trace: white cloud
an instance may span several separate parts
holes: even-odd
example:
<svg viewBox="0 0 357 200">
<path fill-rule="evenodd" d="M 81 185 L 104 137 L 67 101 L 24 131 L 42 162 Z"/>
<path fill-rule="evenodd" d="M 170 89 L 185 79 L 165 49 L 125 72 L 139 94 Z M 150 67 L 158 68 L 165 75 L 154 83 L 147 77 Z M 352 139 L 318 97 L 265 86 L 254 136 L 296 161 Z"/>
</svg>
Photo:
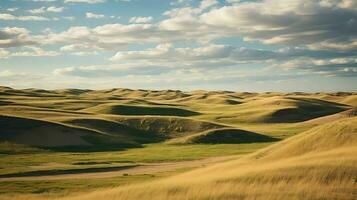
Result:
<svg viewBox="0 0 357 200">
<path fill-rule="evenodd" d="M 46 51 L 38 47 L 22 47 L 23 50 L 12 52 L 8 51 L 4 49 L 0 48 L 0 59 L 4 59 L 12 57 L 35 57 L 46 56 L 44 57 L 52 56 L 56 56 L 60 55 L 60 53 L 55 51 Z"/>
<path fill-rule="evenodd" d="M 98 19 L 106 17 L 104 16 L 106 15 L 91 13 L 91 12 L 87 12 L 86 14 L 86 18 Z"/>
<path fill-rule="evenodd" d="M 14 72 L 10 70 L 6 70 L 4 71 L 0 71 L 0 77 L 3 78 L 9 78 L 21 76 L 25 76 L 27 74 L 25 73 L 20 73 Z"/>
<path fill-rule="evenodd" d="M 65 75 L 83 77 L 115 77 L 119 76 L 138 75 L 156 75 L 168 72 L 172 70 L 172 68 L 160 66 L 144 66 L 128 64 L 122 64 L 118 65 L 94 65 L 86 66 L 72 67 L 60 68 L 53 71 L 54 74 L 59 75 Z"/>
<path fill-rule="evenodd" d="M 52 6 L 48 7 L 41 7 L 36 9 L 28 10 L 27 11 L 33 14 L 40 14 L 48 12 L 52 12 L 57 13 L 63 12 L 65 8 L 63 7 L 59 7 Z"/>
<path fill-rule="evenodd" d="M 316 59 L 312 58 L 298 59 L 293 59 L 277 64 L 277 66 L 286 69 L 297 69 L 301 71 L 310 72 L 327 76 L 334 76 L 353 77 L 357 76 L 357 57 L 341 57 L 339 58 L 326 58 Z"/>
<path fill-rule="evenodd" d="M 228 6 L 213 10 L 199 16 L 198 20 L 207 26 L 211 26 L 222 29 L 229 33 L 242 36 L 248 41 L 253 40 L 257 40 L 267 44 L 309 45 L 317 48 L 321 42 L 327 43 L 333 48 L 340 45 L 346 45 L 345 49 L 357 49 L 356 43 L 357 21 L 354 20 L 357 16 L 354 5 L 341 0 L 329 1 L 314 1 L 298 0 L 293 2 L 281 0 L 266 0 L 261 2 L 256 2 L 244 3 L 233 6 Z M 330 2 L 328 5 L 322 2 Z"/>
<path fill-rule="evenodd" d="M 218 4 L 218 1 L 216 0 L 203 0 L 199 5 L 197 8 L 189 7 L 185 7 L 175 8 L 164 12 L 164 16 L 165 15 L 173 17 L 185 16 L 190 15 L 190 16 L 199 14 L 206 10 L 207 9 L 212 7 L 213 6 Z"/>
<path fill-rule="evenodd" d="M 10 12 L 14 12 L 20 8 L 14 7 L 12 8 L 5 9 Z"/>
<path fill-rule="evenodd" d="M 39 16 L 15 16 L 11 14 L 9 14 L 3 13 L 5 14 L 0 14 L 0 20 L 11 20 L 28 21 L 48 21 L 49 19 L 45 17 Z"/>
<path fill-rule="evenodd" d="M 51 6 L 47 8 L 47 11 L 50 12 L 54 12 L 58 13 L 63 12 L 65 8 L 63 7 L 59 7 Z"/>
<path fill-rule="evenodd" d="M 218 8 L 213 8 L 207 11 L 201 8 L 205 7 L 203 3 L 198 8 L 190 7 L 176 8 L 165 12 L 164 15 L 169 16 L 169 18 L 160 22 L 159 26 L 161 30 L 169 30 L 179 32 L 184 32 L 189 39 L 194 37 L 198 40 L 203 41 L 209 41 L 217 38 L 242 36 L 246 42 L 256 40 L 268 44 L 301 45 L 307 45 L 312 48 L 317 49 L 357 50 L 357 8 L 355 1 L 347 0 L 324 0 L 314 1 L 298 0 L 293 2 L 282 0 L 264 0 L 260 1 L 245 2 Z"/>
<path fill-rule="evenodd" d="M 134 17 L 129 21 L 142 24 L 107 24 L 87 29 L 91 34 L 85 35 L 75 41 L 71 40 L 72 36 L 66 34 L 73 31 L 77 27 L 72 27 L 61 33 L 54 33 L 45 37 L 43 43 L 51 43 L 55 41 L 62 43 L 73 43 L 88 44 L 92 42 L 92 46 L 97 46 L 103 49 L 116 49 L 115 46 L 136 43 L 163 43 L 181 41 L 186 41 L 206 43 L 218 38 L 231 37 L 243 37 L 246 42 L 256 40 L 266 44 L 281 44 L 289 46 L 306 46 L 312 49 L 326 49 L 346 51 L 352 51 L 357 50 L 357 11 L 355 1 L 347 0 L 326 0 L 312 1 L 298 0 L 291 2 L 280 0 L 248 1 L 234 5 L 218 7 L 218 2 L 213 0 L 204 0 L 196 7 L 175 8 L 164 13 L 168 18 L 157 23 L 149 24 L 151 17 Z M 32 16 L 17 17 L 9 14 L 1 14 L 0 19 L 7 20 L 48 20 L 47 18 Z M 105 16 L 88 12 L 88 17 L 101 18 Z M 70 39 L 65 42 L 64 38 Z"/>
<path fill-rule="evenodd" d="M 10 52 L 4 49 L 0 48 L 0 59 L 8 58 L 10 56 Z"/>
<path fill-rule="evenodd" d="M 219 45 L 211 45 L 203 47 L 191 48 L 175 48 L 170 44 L 160 44 L 154 48 L 142 51 L 135 51 L 119 52 L 110 59 L 114 61 L 137 60 L 147 60 L 151 61 L 155 60 L 168 61 L 172 62 L 181 61 L 183 62 L 195 60 L 201 60 L 225 58 L 229 57 L 232 52 L 233 48 L 229 46 Z"/>
<path fill-rule="evenodd" d="M 129 22 L 134 23 L 148 23 L 152 21 L 153 19 L 153 17 L 149 16 L 151 17 L 131 17 L 129 20 Z"/>
<path fill-rule="evenodd" d="M 258 49 L 237 48 L 232 46 L 218 45 L 211 44 L 206 46 L 191 48 L 175 48 L 170 44 L 161 44 L 154 48 L 140 51 L 121 51 L 115 54 L 111 59 L 113 61 L 118 61 L 121 63 L 133 63 L 145 65 L 168 66 L 176 68 L 195 69 L 212 69 L 212 68 L 225 70 L 230 67 L 240 67 L 251 64 L 281 67 L 285 69 L 297 69 L 308 72 L 315 73 L 324 73 L 329 75 L 346 76 L 347 72 L 353 72 L 352 69 L 357 68 L 357 53 L 347 52 L 316 51 L 303 48 L 283 48 L 275 51 Z M 345 68 L 349 69 L 343 75 L 340 70 Z"/>
<path fill-rule="evenodd" d="M 33 45 L 38 44 L 38 40 L 36 38 L 32 38 L 29 34 L 31 33 L 26 29 L 25 28 L 13 27 L 3 27 L 5 28 L 0 28 L 0 47 L 15 47 L 22 46 Z"/>
<path fill-rule="evenodd" d="M 202 89 L 202 87 L 207 87 L 207 84 L 216 86 L 221 85 L 223 89 L 228 89 L 227 86 L 238 83 L 244 81 L 253 79 L 254 82 L 261 81 L 269 81 L 285 80 L 298 77 L 296 75 L 292 76 L 282 70 L 278 71 L 271 75 L 273 71 L 270 69 L 263 69 L 247 71 L 243 71 L 232 68 L 223 70 L 219 69 L 182 69 L 159 66 L 152 66 L 120 65 L 100 65 L 96 66 L 83 66 L 63 68 L 55 69 L 54 74 L 60 79 L 63 77 L 72 76 L 71 80 L 81 78 L 83 82 L 94 83 L 91 87 L 101 88 L 110 87 L 113 83 L 122 87 L 128 87 L 132 88 L 139 87 L 141 88 L 150 87 L 171 89 L 176 88 L 182 89 L 183 87 L 192 89 L 194 87 Z"/>
<path fill-rule="evenodd" d="M 75 55 L 81 56 L 90 55 L 94 55 L 98 54 L 97 50 L 102 50 L 94 45 L 86 44 L 72 44 L 70 45 L 66 45 L 60 48 L 61 51 L 66 52 L 70 52 L 70 54 Z"/>
<path fill-rule="evenodd" d="M 199 8 L 199 9 L 203 11 L 204 10 L 218 4 L 218 1 L 216 0 L 204 0 L 202 1 L 201 2 Z"/>
<path fill-rule="evenodd" d="M 158 42 L 162 41 L 165 37 L 170 41 L 173 37 L 167 32 L 165 36 L 161 31 L 156 30 L 154 26 L 149 24 L 131 24 L 127 25 L 119 24 L 106 24 L 106 25 L 90 28 L 82 26 L 78 27 L 72 27 L 67 30 L 60 33 L 52 33 L 44 36 L 41 42 L 45 44 L 60 44 L 58 43 L 66 44 L 85 45 L 95 47 L 96 50 L 114 50 L 121 49 L 127 45 L 133 43 Z"/>
<path fill-rule="evenodd" d="M 56 56 L 61 55 L 58 52 L 54 51 L 46 51 L 38 47 L 27 47 L 25 48 L 29 50 L 24 51 L 20 51 L 12 53 L 11 54 L 10 56 L 17 57 L 36 57 L 43 56 L 47 57 L 52 56 Z"/>
<path fill-rule="evenodd" d="M 75 52 L 71 52 L 71 55 L 80 56 L 87 56 L 92 55 L 96 55 L 99 53 L 96 51 L 77 51 Z"/>
<path fill-rule="evenodd" d="M 44 7 L 40 7 L 42 8 L 32 9 L 27 11 L 33 14 L 41 14 L 46 12 L 46 8 Z"/>
</svg>

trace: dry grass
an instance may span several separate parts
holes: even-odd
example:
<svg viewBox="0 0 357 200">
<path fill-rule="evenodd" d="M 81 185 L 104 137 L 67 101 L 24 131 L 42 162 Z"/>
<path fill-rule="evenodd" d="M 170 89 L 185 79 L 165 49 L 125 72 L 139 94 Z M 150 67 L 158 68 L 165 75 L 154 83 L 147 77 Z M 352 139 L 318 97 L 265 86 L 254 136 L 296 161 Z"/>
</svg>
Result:
<svg viewBox="0 0 357 200">
<path fill-rule="evenodd" d="M 185 92 L 170 90 L 166 91 L 118 89 L 94 91 L 73 89 L 50 91 L 32 89 L 22 90 L 0 87 L 0 113 L 19 117 L 36 119 L 45 124 L 61 125 L 68 129 L 88 130 L 105 139 L 123 141 L 135 144 L 163 141 L 169 139 L 184 141 L 202 140 L 212 144 L 222 139 L 226 143 L 240 139 L 241 134 L 251 133 L 250 143 L 262 135 L 287 139 L 251 154 L 229 161 L 187 172 L 167 178 L 149 182 L 133 184 L 110 189 L 102 189 L 86 194 L 69 194 L 59 198 L 61 200 L 85 200 L 104 199 L 108 200 L 143 199 L 175 199 L 179 200 L 192 199 L 347 199 L 357 199 L 357 119 L 355 115 L 356 93 L 324 93 L 314 94 L 292 93 L 239 93 L 223 91 L 210 92 L 206 91 Z M 36 195 L 2 195 L 1 199 L 47 199 L 55 197 L 46 194 Z M 165 149 L 174 148 L 172 157 L 182 158 L 180 150 L 190 146 L 173 145 Z M 143 156 L 155 157 L 163 147 L 159 146 L 152 153 L 143 147 Z M 187 158 L 199 149 L 194 148 L 184 153 Z M 134 149 L 126 152 L 132 156 L 137 156 Z M 89 143 L 98 141 L 91 139 Z"/>
<path fill-rule="evenodd" d="M 188 172 L 168 178 L 147 183 L 130 185 L 117 188 L 100 190 L 89 194 L 61 198 L 61 200 L 84 200 L 105 199 L 109 200 L 142 199 L 156 199 L 160 200 L 169 199 L 273 199 L 357 199 L 357 177 L 357 118 L 355 117 L 319 127 L 280 143 L 243 158 Z"/>
<path fill-rule="evenodd" d="M 355 199 L 357 195 L 357 146 L 357 117 L 322 126 L 266 149 L 245 158 L 190 172 L 154 183 L 131 186 L 96 192 L 88 195 L 70 198 L 65 198 L 66 200 L 75 199 L 187 199 Z"/>
</svg>

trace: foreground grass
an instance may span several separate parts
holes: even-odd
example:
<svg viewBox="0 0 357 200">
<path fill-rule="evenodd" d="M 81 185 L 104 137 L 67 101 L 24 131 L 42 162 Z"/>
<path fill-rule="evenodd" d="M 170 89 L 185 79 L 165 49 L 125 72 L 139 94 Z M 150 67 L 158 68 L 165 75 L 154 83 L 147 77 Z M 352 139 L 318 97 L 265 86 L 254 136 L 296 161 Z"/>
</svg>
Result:
<svg viewBox="0 0 357 200">
<path fill-rule="evenodd" d="M 19 194 L 38 194 L 45 195 L 49 197 L 56 197 L 65 196 L 69 194 L 73 194 L 82 193 L 99 189 L 104 188 L 116 187 L 131 184 L 137 183 L 141 183 L 165 177 L 176 174 L 183 171 L 183 169 L 173 171 L 156 173 L 133 175 L 129 175 L 131 174 L 111 178 L 83 179 L 50 180 L 23 181 L 8 181 L 0 182 L 0 196 L 7 197 L 15 196 Z"/>
<path fill-rule="evenodd" d="M 320 126 L 256 152 L 230 161 L 190 171 L 156 181 L 97 191 L 83 195 L 70 195 L 59 199 L 64 200 L 93 200 L 97 199 L 116 200 L 147 199 L 164 200 L 168 199 L 181 200 L 196 200 L 221 199 L 225 200 L 238 199 L 256 199 L 279 200 L 291 199 L 295 200 L 306 199 L 320 200 L 325 199 L 351 200 L 357 198 L 356 190 L 357 186 L 357 117 L 341 120 L 328 124 Z"/>
<path fill-rule="evenodd" d="M 170 199 L 185 200 L 198 199 L 202 200 L 213 199 L 222 199 L 226 200 L 237 199 L 266 199 L 270 200 L 297 199 L 355 199 L 356 195 L 355 190 L 357 186 L 355 178 L 356 174 L 355 168 L 356 160 L 351 158 L 353 154 L 346 152 L 342 155 L 349 157 L 342 159 L 337 163 L 333 163 L 335 155 L 328 156 L 324 158 L 310 157 L 305 157 L 289 160 L 284 160 L 275 162 L 257 163 L 233 163 L 191 172 L 166 179 L 153 182 L 134 185 L 112 189 L 106 189 L 86 195 L 77 196 L 73 194 L 63 199 L 68 200 L 84 200 L 105 199 L 109 200 L 140 199 L 144 200 L 149 199 L 163 200 Z M 314 159 L 313 161 L 306 163 L 306 159 Z"/>
<path fill-rule="evenodd" d="M 175 162 L 200 159 L 212 157 L 246 154 L 267 146 L 272 143 L 231 144 L 201 145 L 171 145 L 162 143 L 160 144 L 150 144 L 146 145 L 142 148 L 136 148 L 123 151 L 96 152 L 82 153 L 55 152 L 31 148 L 19 145 L 4 144 L 0 145 L 2 154 L 0 156 L 0 176 L 16 176 L 25 173 L 40 173 L 46 171 L 54 172 L 65 171 L 76 171 L 99 168 L 128 167 L 146 163 L 161 162 Z M 5 181 L 0 183 L 0 195 L 4 195 L 20 193 L 25 194 L 29 193 L 34 194 L 63 195 L 70 193 L 83 192 L 106 187 L 113 187 L 133 183 L 137 183 L 171 175 L 187 170 L 189 168 L 181 168 L 173 171 L 167 171 L 165 172 L 122 176 L 111 178 L 84 179 L 40 181 Z M 17 150 L 10 155 L 10 150 L 16 147 Z"/>
<path fill-rule="evenodd" d="M 19 147 L 17 151 L 21 153 L 9 154 L 0 154 L 1 163 L 0 164 L 0 175 L 22 173 L 32 171 L 64 169 L 76 169 L 102 167 L 129 166 L 142 163 L 153 162 L 181 161 L 186 160 L 192 160 L 219 156 L 238 155 L 253 152 L 272 143 L 231 144 L 221 144 L 211 145 L 207 144 L 197 145 L 171 145 L 162 143 L 160 144 L 150 144 L 146 145 L 142 148 L 137 148 L 120 151 L 97 152 L 81 153 L 57 152 L 28 149 L 26 147 L 21 151 Z M 6 147 L 4 144 L 3 147 L 2 152 L 6 152 Z"/>
</svg>

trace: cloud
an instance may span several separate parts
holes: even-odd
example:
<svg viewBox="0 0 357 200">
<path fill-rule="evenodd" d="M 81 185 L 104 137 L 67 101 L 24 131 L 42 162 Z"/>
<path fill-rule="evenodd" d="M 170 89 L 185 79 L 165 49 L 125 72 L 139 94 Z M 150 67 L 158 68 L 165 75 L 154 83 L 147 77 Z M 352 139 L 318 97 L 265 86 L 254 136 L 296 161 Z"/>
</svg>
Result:
<svg viewBox="0 0 357 200">
<path fill-rule="evenodd" d="M 77 52 L 73 52 L 69 53 L 72 55 L 79 56 L 85 56 L 94 55 L 98 55 L 98 52 L 96 51 L 75 51 Z"/>
<path fill-rule="evenodd" d="M 129 22 L 134 23 L 148 23 L 152 21 L 153 19 L 153 17 L 149 16 L 151 17 L 131 17 L 129 20 Z"/>
<path fill-rule="evenodd" d="M 15 47 L 33 45 L 38 44 L 38 40 L 37 40 L 29 35 L 30 33 L 27 29 L 23 28 L 13 27 L 3 27 L 5 28 L 0 28 L 0 47 Z"/>
<path fill-rule="evenodd" d="M 113 77 L 133 75 L 157 75 L 168 72 L 172 70 L 168 67 L 162 66 L 145 66 L 127 65 L 123 64 L 121 65 L 110 65 L 86 66 L 72 67 L 60 68 L 53 71 L 54 75 L 65 75 L 69 76 L 88 77 Z"/>
<path fill-rule="evenodd" d="M 163 13 L 170 18 L 161 21 L 159 26 L 161 30 L 168 30 L 175 31 L 179 33 L 185 32 L 188 39 L 196 38 L 196 40 L 207 41 L 224 37 L 235 37 L 239 36 L 243 37 L 245 41 L 259 41 L 266 44 L 281 44 L 290 46 L 305 45 L 313 49 L 331 49 L 348 51 L 357 49 L 357 7 L 355 1 L 347 0 L 334 0 L 328 1 L 324 0 L 314 1 L 299 0 L 292 2 L 281 0 L 263 0 L 240 3 L 228 6 L 216 7 L 206 10 L 204 8 L 211 7 L 214 3 L 206 3 L 202 2 L 200 6 L 196 7 L 190 7 L 176 8 Z"/>
<path fill-rule="evenodd" d="M 218 4 L 218 1 L 216 0 L 205 0 L 201 1 L 199 8 L 200 10 L 204 10 Z"/>
<path fill-rule="evenodd" d="M 75 41 L 71 40 L 72 36 L 66 34 L 78 30 L 77 27 L 71 27 L 67 30 L 60 33 L 53 33 L 44 37 L 46 42 L 55 41 L 66 43 L 85 44 L 95 46 L 99 49 L 112 50 L 127 44 L 156 43 L 170 43 L 180 41 L 186 41 L 202 43 L 207 43 L 213 40 L 226 37 L 243 37 L 245 41 L 259 41 L 265 44 L 278 44 L 288 46 L 301 46 L 316 50 L 327 49 L 341 51 L 352 51 L 357 50 L 357 10 L 354 1 L 346 0 L 324 0 L 314 1 L 298 0 L 293 3 L 283 0 L 248 1 L 228 6 L 218 7 L 218 1 L 210 0 L 204 0 L 196 7 L 187 7 L 175 8 L 163 13 L 167 18 L 156 23 L 147 23 L 152 19 L 148 17 L 134 17 L 129 21 L 141 24 L 105 24 L 93 28 L 85 27 L 90 34 L 83 36 Z M 21 19 L 9 14 L 3 14 L 0 18 L 11 20 Z M 99 14 L 87 13 L 88 17 L 95 18 L 101 18 L 105 16 Z M 32 20 L 47 20 L 42 18 L 32 18 Z M 67 37 L 68 41 L 58 39 Z"/>
<path fill-rule="evenodd" d="M 33 14 L 40 14 L 48 12 L 59 13 L 63 12 L 66 9 L 63 7 L 59 7 L 51 6 L 49 7 L 41 7 L 36 9 L 26 10 L 29 12 Z"/>
<path fill-rule="evenodd" d="M 59 33 L 51 33 L 43 37 L 42 42 L 45 44 L 66 44 L 70 45 L 72 49 L 80 50 L 81 49 L 100 50 L 102 51 L 116 49 L 121 49 L 127 45 L 122 39 L 116 39 L 116 37 L 110 35 L 106 37 L 105 36 L 101 37 L 99 33 L 96 32 L 100 30 L 94 30 L 84 26 L 77 27 L 72 27 L 66 31 Z M 103 32 L 104 34 L 109 32 Z M 65 49 L 68 47 L 62 47 Z"/>
<path fill-rule="evenodd" d="M 65 8 L 63 7 L 59 7 L 51 6 L 46 9 L 48 12 L 53 12 L 58 13 L 63 12 Z"/>
<path fill-rule="evenodd" d="M 348 0 L 316 1 L 299 0 L 292 2 L 281 0 L 267 0 L 255 2 L 243 3 L 233 6 L 228 6 L 212 10 L 199 16 L 198 20 L 207 26 L 220 28 L 228 33 L 242 35 L 246 41 L 257 40 L 267 44 L 307 45 L 312 48 L 317 49 L 321 49 L 356 50 L 357 32 L 357 14 L 355 4 Z"/>
<path fill-rule="evenodd" d="M 55 51 L 46 51 L 38 47 L 22 47 L 23 50 L 12 52 L 8 51 L 4 49 L 0 48 L 0 59 L 6 59 L 12 57 L 38 57 L 43 56 L 47 57 L 52 56 L 56 56 L 60 55 L 60 53 Z"/>
<path fill-rule="evenodd" d="M 26 72 L 10 70 L 2 70 L 4 71 L 0 71 L 0 83 L 1 85 L 5 85 L 11 87 L 16 87 L 25 88 L 36 87 L 40 88 L 44 86 L 43 82 L 44 83 L 49 84 L 54 80 L 50 80 L 48 76 L 39 75 Z M 61 80 L 64 82 L 66 81 Z"/>
<path fill-rule="evenodd" d="M 20 51 L 12 53 L 11 54 L 10 56 L 15 57 L 36 57 L 43 56 L 47 57 L 52 56 L 56 56 L 60 55 L 60 53 L 55 51 L 46 51 L 38 47 L 26 47 L 27 50 L 23 51 Z"/>
<path fill-rule="evenodd" d="M 196 15 L 201 13 L 207 9 L 213 6 L 218 4 L 218 1 L 214 0 L 203 0 L 201 2 L 197 8 L 186 6 L 188 7 L 184 7 L 176 8 L 172 9 L 165 12 L 162 14 L 164 15 L 172 17 L 186 16 L 189 15 Z"/>
<path fill-rule="evenodd" d="M 0 77 L 3 78 L 13 78 L 23 76 L 21 77 L 26 76 L 26 73 L 20 73 L 14 72 L 10 70 L 6 70 L 4 71 L 0 71 Z"/>
<path fill-rule="evenodd" d="M 52 33 L 45 35 L 41 41 L 44 44 L 71 44 L 79 46 L 90 46 L 97 50 L 117 50 L 122 49 L 128 45 L 128 44 L 154 42 L 160 42 L 164 40 L 172 41 L 175 37 L 170 32 L 160 31 L 153 25 L 149 24 L 130 24 L 126 25 L 122 24 L 106 24 L 106 25 L 90 28 L 83 26 L 72 27 L 65 31 L 58 33 Z"/>
<path fill-rule="evenodd" d="M 321 50 L 312 50 L 305 48 L 283 48 L 276 50 L 269 50 L 245 48 L 240 48 L 232 46 L 212 44 L 194 48 L 186 47 L 174 48 L 172 44 L 166 43 L 146 50 L 136 51 L 119 51 L 110 59 L 113 61 L 146 60 L 154 61 L 152 60 L 176 62 L 179 61 L 183 62 L 188 61 L 203 61 L 211 59 L 215 60 L 220 59 L 227 59 L 242 62 L 254 62 L 259 61 L 259 62 L 272 60 L 281 61 L 298 58 L 315 58 L 320 59 L 329 58 L 350 57 L 357 56 L 357 53 L 349 52 L 340 52 Z"/>
<path fill-rule="evenodd" d="M 0 59 L 8 58 L 10 56 L 10 52 L 4 49 L 0 48 Z"/>
<path fill-rule="evenodd" d="M 70 45 L 66 45 L 60 48 L 61 51 L 64 52 L 68 52 L 73 55 L 84 56 L 90 55 L 94 55 L 98 54 L 97 50 L 101 50 L 100 48 L 98 49 L 98 47 L 90 45 L 91 44 L 72 44 Z"/>
<path fill-rule="evenodd" d="M 63 2 L 68 3 L 83 3 L 94 4 L 99 3 L 103 3 L 107 0 L 66 0 Z"/>
<path fill-rule="evenodd" d="M 104 16 L 106 15 L 91 13 L 91 12 L 87 12 L 86 14 L 86 18 L 98 19 L 106 17 Z"/>
<path fill-rule="evenodd" d="M 82 81 L 87 84 L 90 83 L 94 83 L 90 87 L 98 88 L 113 87 L 112 84 L 121 86 L 119 87 L 142 88 L 156 88 L 171 89 L 175 88 L 182 89 L 193 89 L 209 87 L 213 86 L 217 88 L 231 89 L 232 86 L 237 84 L 240 85 L 245 82 L 251 84 L 252 79 L 254 84 L 259 83 L 266 84 L 269 82 L 285 81 L 295 79 L 301 79 L 302 75 L 291 74 L 281 71 L 275 71 L 263 69 L 246 71 L 238 70 L 234 68 L 227 68 L 226 70 L 216 69 L 181 69 L 162 66 L 147 66 L 143 67 L 125 65 L 102 65 L 98 66 L 82 66 L 57 69 L 54 71 L 54 75 L 59 79 L 68 79 L 68 76 L 71 76 L 70 80 L 76 79 Z M 302 77 L 307 77 L 307 74 Z"/>
<path fill-rule="evenodd" d="M 38 14 L 45 13 L 46 12 L 46 8 L 44 7 L 42 7 L 40 8 L 28 10 L 27 11 L 33 14 Z"/>
<path fill-rule="evenodd" d="M 313 58 L 307 59 L 295 59 L 289 60 L 278 65 L 280 67 L 287 69 L 297 69 L 303 71 L 311 72 L 327 76 L 334 76 L 353 77 L 357 77 L 357 56 L 353 57 L 344 57 L 336 58 L 314 59 Z"/>
<path fill-rule="evenodd" d="M 14 7 L 12 8 L 5 9 L 10 12 L 14 12 L 20 8 Z"/>
<path fill-rule="evenodd" d="M 192 48 L 186 47 L 175 48 L 170 44 L 161 44 L 156 47 L 139 51 L 118 51 L 110 60 L 115 62 L 126 63 L 139 63 L 145 65 L 155 65 L 168 66 L 176 68 L 195 69 L 218 69 L 225 70 L 232 67 L 237 69 L 248 66 L 267 66 L 278 67 L 287 70 L 300 70 L 307 73 L 319 74 L 329 76 L 345 76 L 349 72 L 351 77 L 357 75 L 354 71 L 357 67 L 357 52 L 340 52 L 324 50 L 313 50 L 306 48 L 283 48 L 276 50 L 266 50 L 260 49 L 240 48 L 232 46 L 211 44 L 206 46 Z M 343 68 L 344 72 L 340 72 Z"/>
<path fill-rule="evenodd" d="M 112 61 L 131 60 L 159 60 L 175 62 L 181 59 L 183 62 L 193 60 L 203 60 L 210 59 L 227 58 L 232 51 L 232 47 L 228 46 L 220 45 L 210 45 L 205 47 L 191 48 L 173 48 L 171 44 L 160 44 L 154 48 L 142 51 L 135 51 L 119 52 L 111 58 Z"/>
<path fill-rule="evenodd" d="M 2 13 L 4 14 L 0 14 L 0 20 L 11 20 L 28 21 L 48 21 L 49 19 L 45 17 L 39 16 L 15 16 L 11 14 L 10 14 Z"/>
</svg>

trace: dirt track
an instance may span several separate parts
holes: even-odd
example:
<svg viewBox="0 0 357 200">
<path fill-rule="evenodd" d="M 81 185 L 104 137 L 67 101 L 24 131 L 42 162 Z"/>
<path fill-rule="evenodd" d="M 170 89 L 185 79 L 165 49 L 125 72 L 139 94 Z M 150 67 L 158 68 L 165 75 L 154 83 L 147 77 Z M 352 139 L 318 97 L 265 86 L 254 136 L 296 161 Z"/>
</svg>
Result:
<svg viewBox="0 0 357 200">
<path fill-rule="evenodd" d="M 35 172 L 29 175 L 21 176 L 17 175 L 12 177 L 0 178 L 0 181 L 22 181 L 45 180 L 52 180 L 75 179 L 79 179 L 102 178 L 107 178 L 119 176 L 126 174 L 133 175 L 144 174 L 148 174 L 160 172 L 164 172 L 171 171 L 179 169 L 188 168 L 192 168 L 224 161 L 227 161 L 237 156 L 226 156 L 224 157 L 216 157 L 190 161 L 169 162 L 153 163 L 144 163 L 137 166 L 130 167 L 112 168 L 102 169 L 102 168 L 98 171 L 93 170 L 90 172 L 83 172 L 76 173 L 72 171 L 67 173 L 55 174 L 40 174 L 40 175 Z"/>
</svg>

